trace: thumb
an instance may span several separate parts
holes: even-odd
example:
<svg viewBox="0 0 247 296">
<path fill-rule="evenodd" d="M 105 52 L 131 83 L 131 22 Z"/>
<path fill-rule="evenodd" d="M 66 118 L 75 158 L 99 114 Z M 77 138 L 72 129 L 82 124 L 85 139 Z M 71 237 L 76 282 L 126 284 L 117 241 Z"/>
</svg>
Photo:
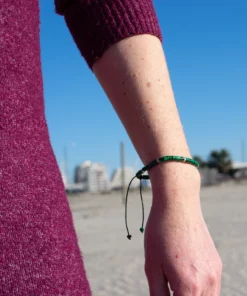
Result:
<svg viewBox="0 0 247 296">
<path fill-rule="evenodd" d="M 154 271 L 152 271 L 146 268 L 146 274 L 148 281 L 149 286 L 150 296 L 170 296 L 169 288 L 168 287 L 168 283 L 161 269 L 157 269 Z"/>
</svg>

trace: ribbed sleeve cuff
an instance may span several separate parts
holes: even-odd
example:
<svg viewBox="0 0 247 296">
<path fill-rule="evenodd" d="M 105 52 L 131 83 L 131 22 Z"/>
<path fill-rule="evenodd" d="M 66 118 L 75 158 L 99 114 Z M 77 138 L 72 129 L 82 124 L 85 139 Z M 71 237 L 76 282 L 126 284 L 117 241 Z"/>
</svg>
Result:
<svg viewBox="0 0 247 296">
<path fill-rule="evenodd" d="M 56 8 L 57 13 L 64 15 L 68 27 L 82 55 L 87 62 L 90 68 L 92 68 L 93 64 L 99 59 L 110 46 L 121 40 L 135 35 L 146 34 L 150 34 L 162 39 L 161 32 L 153 5 L 152 0 L 55 0 Z"/>
</svg>

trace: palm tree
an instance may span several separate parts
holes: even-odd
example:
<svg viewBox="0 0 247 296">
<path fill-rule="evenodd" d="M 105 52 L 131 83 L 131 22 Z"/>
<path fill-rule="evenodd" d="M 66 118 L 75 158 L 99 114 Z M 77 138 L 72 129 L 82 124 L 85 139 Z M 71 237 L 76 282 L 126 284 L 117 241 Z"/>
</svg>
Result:
<svg viewBox="0 0 247 296">
<path fill-rule="evenodd" d="M 219 173 L 228 173 L 231 168 L 232 163 L 231 156 L 227 149 L 222 149 L 218 151 L 216 150 L 214 150 L 210 153 L 208 163 L 209 167 L 218 169 Z"/>
</svg>

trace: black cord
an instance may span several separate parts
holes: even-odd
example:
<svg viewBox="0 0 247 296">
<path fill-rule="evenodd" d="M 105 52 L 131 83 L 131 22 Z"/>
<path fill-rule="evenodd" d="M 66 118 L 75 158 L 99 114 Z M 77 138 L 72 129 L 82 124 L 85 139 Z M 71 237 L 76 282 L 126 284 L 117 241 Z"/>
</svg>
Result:
<svg viewBox="0 0 247 296">
<path fill-rule="evenodd" d="M 126 194 L 125 205 L 125 222 L 127 233 L 127 237 L 130 241 L 132 237 L 130 234 L 128 226 L 127 215 L 127 214 L 128 196 L 130 188 L 131 185 L 133 181 L 136 177 L 136 176 L 132 178 L 128 186 Z M 140 193 L 142 208 L 142 224 L 140 230 L 143 234 L 144 230 L 144 222 L 145 218 L 144 205 L 142 193 L 142 177 L 138 179 L 140 179 Z"/>
<path fill-rule="evenodd" d="M 188 158 L 180 156 L 164 156 L 154 160 L 137 172 L 135 176 L 132 178 L 130 182 L 126 193 L 125 208 L 125 221 L 127 232 L 127 238 L 130 240 L 132 236 L 130 235 L 127 222 L 127 207 L 129 190 L 132 183 L 135 178 L 138 178 L 140 181 L 140 194 L 142 206 L 142 224 L 140 230 L 143 234 L 144 230 L 144 222 L 145 218 L 144 205 L 142 193 L 142 180 L 149 180 L 149 176 L 147 175 L 143 175 L 145 172 L 151 169 L 155 166 L 162 162 L 171 161 L 177 161 L 185 163 L 188 163 L 197 167 L 199 167 L 199 166 L 198 162 L 193 159 Z"/>
<path fill-rule="evenodd" d="M 144 209 L 144 205 L 142 193 L 142 179 L 140 179 L 140 194 L 142 206 L 142 226 L 141 226 L 140 230 L 143 234 L 144 230 L 144 224 L 145 216 L 144 218 L 145 214 Z"/>
<path fill-rule="evenodd" d="M 133 181 L 136 177 L 135 175 L 131 180 L 128 187 L 126 194 L 125 205 L 125 221 L 127 233 L 128 234 L 127 237 L 130 241 L 131 239 L 132 236 L 130 235 L 127 221 L 127 210 L 128 196 L 129 190 L 131 185 Z"/>
</svg>

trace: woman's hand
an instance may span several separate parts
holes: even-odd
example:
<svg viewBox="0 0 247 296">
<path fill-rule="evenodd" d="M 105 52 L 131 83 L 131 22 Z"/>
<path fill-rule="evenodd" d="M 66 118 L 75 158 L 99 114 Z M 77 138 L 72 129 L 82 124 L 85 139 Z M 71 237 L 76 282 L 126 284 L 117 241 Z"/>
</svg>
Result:
<svg viewBox="0 0 247 296">
<path fill-rule="evenodd" d="M 220 292 L 222 263 L 203 218 L 199 200 L 191 203 L 183 203 L 181 198 L 180 202 L 175 202 L 169 205 L 165 206 L 154 203 L 152 207 L 146 228 L 145 237 L 145 254 L 146 258 L 145 269 L 149 284 L 151 296 L 166 296 L 170 295 L 167 284 L 169 282 L 171 289 L 174 293 L 174 296 L 219 296 Z"/>
</svg>

